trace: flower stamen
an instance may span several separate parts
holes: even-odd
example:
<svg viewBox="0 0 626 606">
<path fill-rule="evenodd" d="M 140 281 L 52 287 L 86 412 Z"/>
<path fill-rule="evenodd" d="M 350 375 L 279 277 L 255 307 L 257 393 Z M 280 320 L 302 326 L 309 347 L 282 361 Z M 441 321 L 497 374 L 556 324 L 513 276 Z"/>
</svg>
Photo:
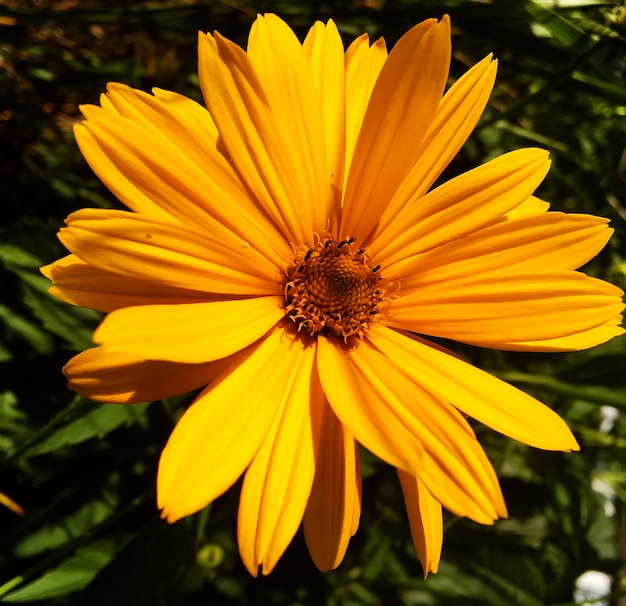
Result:
<svg viewBox="0 0 626 606">
<path fill-rule="evenodd" d="M 363 340 L 368 329 L 382 317 L 384 291 L 381 287 L 380 264 L 372 268 L 365 248 L 354 249 L 355 236 L 338 241 L 331 238 L 320 239 L 314 247 L 301 247 L 300 253 L 295 256 L 287 268 L 284 292 L 285 302 L 285 313 L 297 326 L 297 331 L 311 337 L 321 334 L 334 337 L 351 346 Z"/>
</svg>

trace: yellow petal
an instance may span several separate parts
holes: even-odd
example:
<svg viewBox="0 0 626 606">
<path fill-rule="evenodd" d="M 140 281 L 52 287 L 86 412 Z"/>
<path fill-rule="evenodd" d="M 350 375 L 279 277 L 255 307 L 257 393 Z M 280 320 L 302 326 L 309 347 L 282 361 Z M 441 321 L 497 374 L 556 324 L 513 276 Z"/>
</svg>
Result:
<svg viewBox="0 0 626 606">
<path fill-rule="evenodd" d="M 423 465 L 423 447 L 420 443 L 405 425 L 401 416 L 369 383 L 369 379 L 353 362 L 350 356 L 334 343 L 324 338 L 318 338 L 317 366 L 324 392 L 341 423 L 348 428 L 357 441 L 379 457 L 392 465 L 415 473 Z M 358 348 L 369 346 L 366 342 Z"/>
<path fill-rule="evenodd" d="M 483 113 L 495 82 L 497 67 L 497 62 L 489 55 L 469 70 L 454 83 L 442 98 L 432 122 L 422 144 L 424 153 L 420 155 L 420 159 L 406 180 L 419 184 L 419 191 L 411 192 L 414 201 L 427 191 L 458 152 L 469 136 Z M 408 193 L 399 192 L 401 198 L 407 196 Z"/>
<path fill-rule="evenodd" d="M 321 124 L 321 106 L 301 46 L 289 28 L 276 17 L 267 19 L 259 18 L 251 36 L 249 56 L 238 46 L 218 35 L 199 35 L 199 72 L 201 88 L 208 108 L 220 132 L 220 142 L 241 177 L 267 214 L 289 241 L 303 243 L 312 241 L 313 231 L 323 231 L 329 202 L 327 183 L 324 178 L 325 154 Z M 271 68 L 271 81 L 264 82 L 258 70 L 266 77 Z M 267 34 L 269 29 L 275 38 L 270 39 Z M 273 86 L 279 86 L 279 90 L 270 90 Z"/>
<path fill-rule="evenodd" d="M 420 443 L 423 449 L 422 463 L 419 469 L 404 469 L 422 480 L 431 494 L 445 507 L 457 515 L 466 516 L 480 523 L 490 524 L 500 515 L 506 515 L 506 510 L 497 478 L 491 465 L 469 426 L 460 413 L 441 398 L 423 389 L 419 382 L 383 354 L 371 347 L 362 345 L 350 353 L 351 359 L 366 378 L 370 389 L 379 395 L 382 403 L 369 410 L 371 417 L 379 416 L 384 428 L 384 416 L 390 412 L 377 410 L 382 407 L 391 410 L 410 434 Z M 355 426 L 353 430 L 358 440 L 359 435 Z"/>
<path fill-rule="evenodd" d="M 313 231 L 317 232 L 325 227 L 333 194 L 328 187 L 331 177 L 325 157 L 326 153 L 323 103 L 316 87 L 316 79 L 312 72 L 310 63 L 299 41 L 287 24 L 274 14 L 258 15 L 251 28 L 247 53 L 263 85 L 266 97 L 269 102 L 275 126 L 283 141 L 282 157 L 277 156 L 274 161 L 279 169 L 282 182 L 292 181 L 287 192 L 291 197 L 289 204 L 292 208 L 297 206 L 299 213 L 297 219 Z M 336 31 L 332 39 L 344 51 L 339 36 Z M 336 71 L 338 67 L 336 62 L 328 66 L 329 71 Z"/>
<path fill-rule="evenodd" d="M 91 400 L 121 404 L 128 404 L 158 400 L 186 393 L 209 384 L 226 364 L 232 364 L 231 356 L 214 362 L 198 364 L 187 364 L 145 359 L 145 353 L 122 353 L 106 346 L 86 350 L 71 359 L 62 370 L 68 378 L 70 389 Z"/>
<path fill-rule="evenodd" d="M 387 51 L 384 39 L 380 38 L 370 46 L 368 34 L 364 34 L 354 40 L 345 53 L 345 116 L 346 129 L 345 164 L 343 190 L 347 180 L 354 152 L 365 114 L 374 86 L 387 57 Z"/>
<path fill-rule="evenodd" d="M 144 359 L 159 360 L 183 363 L 202 363 L 226 357 L 246 347 L 267 333 L 283 316 L 282 297 L 259 297 L 259 298 L 175 305 L 149 305 L 115 310 L 105 318 L 94 334 L 94 342 L 110 347 L 111 351 L 138 356 L 143 354 Z"/>
<path fill-rule="evenodd" d="M 63 301 L 82 307 L 107 312 L 123 307 L 129 307 L 138 305 L 191 303 L 204 302 L 213 298 L 205 293 L 157 283 L 135 277 L 129 277 L 88 264 L 71 254 L 49 265 L 43 267 L 39 270 L 55 284 L 48 291 Z"/>
<path fill-rule="evenodd" d="M 333 233 L 337 229 L 342 197 L 344 174 L 346 119 L 344 52 L 343 44 L 335 23 L 330 19 L 326 25 L 318 21 L 310 30 L 303 43 L 304 54 L 310 68 L 321 107 L 326 159 L 325 178 L 330 190 L 328 198 L 331 202 L 327 219 L 329 223 L 329 230 Z"/>
<path fill-rule="evenodd" d="M 274 238 L 280 242 L 279 233 L 269 224 L 228 160 L 218 148 L 220 135 L 208 111 L 193 100 L 173 92 L 155 88 L 150 95 L 120 84 L 113 83 L 108 85 L 108 99 L 119 113 L 158 131 L 197 162 L 214 183 L 214 189 L 206 190 L 204 203 L 208 213 L 222 225 L 237 234 L 245 234 L 246 240 L 253 241 Z M 226 204 L 220 196 L 225 194 L 230 196 Z"/>
<path fill-rule="evenodd" d="M 516 343 L 567 338 L 568 349 L 581 349 L 576 336 L 583 332 L 587 343 L 592 329 L 600 328 L 596 345 L 606 337 L 606 327 L 613 325 L 619 335 L 619 315 L 624 308 L 622 291 L 609 283 L 572 271 L 514 273 L 510 276 L 507 268 L 499 273 L 489 273 L 485 275 L 470 275 L 431 284 L 393 301 L 387 316 L 389 326 L 424 334 L 452 339 L 476 345 L 501 349 L 517 349 Z"/>
<path fill-rule="evenodd" d="M 550 165 L 547 151 L 529 148 L 519 150 L 502 155 L 437 187 L 421 199 L 419 203 L 403 208 L 397 218 L 386 227 L 370 245 L 370 254 L 385 268 L 396 262 L 424 252 L 500 221 L 503 215 L 520 204 L 530 196 L 545 176 Z"/>
<path fill-rule="evenodd" d="M 529 198 L 513 209 L 505 214 L 505 219 L 515 219 L 544 213 L 548 211 L 550 206 L 549 203 L 534 196 L 530 196 Z"/>
<path fill-rule="evenodd" d="M 217 235 L 230 231 L 256 247 L 264 247 L 264 254 L 278 264 L 290 250 L 287 244 L 258 208 L 230 164 L 216 147 L 216 140 L 211 140 L 211 130 L 198 126 L 197 131 L 174 135 L 172 131 L 181 131 L 197 125 L 197 116 L 187 122 L 179 120 L 171 106 L 179 107 L 177 98 L 163 101 L 122 86 L 113 86 L 108 95 L 124 110 L 125 116 L 116 110 L 92 107 L 89 111 L 83 110 L 89 119 L 75 127 L 75 136 L 83 154 L 94 171 L 109 189 L 126 205 L 133 210 L 161 220 L 176 220 L 189 225 L 203 227 Z M 151 124 L 136 118 L 136 113 L 145 111 L 159 114 L 163 119 Z M 205 149 L 202 155 L 197 154 L 197 145 L 203 145 Z M 210 123 L 210 115 L 200 107 Z M 125 108 L 135 106 L 134 114 Z"/>
<path fill-rule="evenodd" d="M 66 220 L 68 227 L 61 230 L 59 236 L 64 245 L 86 263 L 100 269 L 162 285 L 167 289 L 251 296 L 281 294 L 280 270 L 249 243 L 229 232 L 218 235 L 189 226 L 164 222 L 134 213 L 104 209 L 85 209 L 71 214 Z"/>
<path fill-rule="evenodd" d="M 189 98 L 174 92 L 155 88 L 152 95 L 119 83 L 108 83 L 107 94 L 101 97 L 101 106 L 112 114 L 116 113 L 151 130 L 157 130 L 166 135 L 173 145 L 209 165 L 217 163 L 217 167 L 225 169 L 222 174 L 216 175 L 217 179 L 222 179 L 231 186 L 243 191 L 232 168 L 216 150 L 219 134 L 206 108 Z M 83 106 L 82 110 L 87 119 L 95 120 L 104 115 L 89 106 Z"/>
<path fill-rule="evenodd" d="M 417 202 L 430 188 L 463 145 L 478 121 L 486 105 L 495 81 L 497 63 L 488 56 L 469 70 L 447 91 L 440 103 L 427 132 L 420 144 L 419 158 L 395 193 L 394 197 L 381 218 L 372 237 L 372 241 L 398 213 L 405 205 Z"/>
<path fill-rule="evenodd" d="M 403 293 L 409 294 L 414 290 L 430 288 L 432 284 L 472 276 L 484 277 L 488 274 L 504 274 L 541 272 L 549 268 L 551 272 L 576 269 L 594 257 L 605 245 L 614 231 L 607 228 L 608 220 L 590 215 L 569 214 L 551 212 L 518 217 L 509 217 L 507 220 L 431 250 L 416 258 L 406 259 L 385 268 L 386 276 L 392 276 L 401 283 Z"/>
<path fill-rule="evenodd" d="M 391 359 L 409 376 L 431 393 L 450 403 L 464 413 L 497 431 L 532 446 L 549 450 L 579 450 L 578 444 L 564 421 L 555 413 L 537 400 L 487 373 L 416 338 L 388 329 L 373 328 L 370 332 L 370 339 L 380 351 Z"/>
<path fill-rule="evenodd" d="M 256 577 L 260 565 L 264 575 L 270 573 L 292 539 L 301 523 L 313 482 L 315 471 L 315 453 L 319 450 L 323 396 L 315 368 L 315 347 L 305 346 L 301 340 L 294 340 L 288 356 L 291 372 L 284 383 L 274 396 L 278 409 L 271 426 L 267 431 L 259 448 L 246 472 L 241 492 L 238 517 L 238 541 L 241 557 L 246 567 L 252 575 Z"/>
<path fill-rule="evenodd" d="M 0 505 L 4 506 L 18 515 L 24 516 L 26 512 L 22 506 L 7 495 L 1 492 L 0 493 Z"/>
<path fill-rule="evenodd" d="M 163 208 L 151 198 L 149 192 L 145 192 L 135 184 L 134 180 L 123 168 L 120 170 L 119 164 L 123 166 L 125 162 L 115 163 L 114 156 L 110 157 L 110 148 L 104 148 L 85 126 L 83 122 L 74 126 L 73 130 L 76 141 L 83 156 L 93 171 L 109 190 L 129 209 L 163 220 L 173 220 L 174 216 L 167 210 Z M 81 106 L 82 112 L 87 113 L 85 106 Z"/>
<path fill-rule="evenodd" d="M 383 67 L 372 92 L 357 142 L 348 177 L 340 230 L 341 235 L 359 236 L 360 241 L 365 240 L 398 187 L 418 158 L 420 143 L 427 131 L 441 99 L 449 70 L 451 48 L 449 19 L 445 16 L 439 24 L 434 19 L 424 21 L 407 32 L 395 45 Z"/>
<path fill-rule="evenodd" d="M 305 538 L 311 556 L 317 567 L 324 572 L 334 569 L 341 563 L 351 537 L 357 530 L 361 506 L 361 484 L 359 451 L 354 439 L 337 418 L 327 402 L 324 402 L 323 409 L 322 439 L 316 456 L 314 481 L 303 522 Z"/>
<path fill-rule="evenodd" d="M 413 543 L 423 568 L 425 579 L 429 572 L 437 573 L 441 555 L 443 539 L 443 518 L 441 504 L 431 496 L 424 484 L 417 478 L 399 469 L 398 474 L 401 484 L 409 521 Z"/>
<path fill-rule="evenodd" d="M 603 325 L 571 335 L 563 337 L 551 339 L 544 339 L 536 341 L 510 342 L 503 347 L 508 350 L 542 352 L 577 351 L 593 347 L 600 344 L 608 341 L 614 337 L 624 334 L 624 328 L 621 326 L 623 318 L 621 314 L 609 320 Z"/>
<path fill-rule="evenodd" d="M 287 338 L 282 330 L 277 329 L 267 337 L 233 359 L 233 363 L 204 390 L 184 414 L 174 429 L 162 453 L 158 468 L 157 487 L 158 505 L 167 521 L 173 522 L 206 506 L 231 486 L 243 472 L 257 452 L 267 434 L 281 405 L 281 395 L 289 391 L 294 379 L 294 366 L 301 357 L 301 346 Z"/>
</svg>

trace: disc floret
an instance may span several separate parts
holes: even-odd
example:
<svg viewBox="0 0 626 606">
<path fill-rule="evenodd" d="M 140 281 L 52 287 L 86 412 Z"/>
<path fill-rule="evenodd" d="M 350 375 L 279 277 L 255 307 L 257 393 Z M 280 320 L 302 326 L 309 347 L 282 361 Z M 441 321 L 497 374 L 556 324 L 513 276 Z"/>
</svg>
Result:
<svg viewBox="0 0 626 606">
<path fill-rule="evenodd" d="M 284 293 L 285 299 L 285 313 L 297 326 L 297 331 L 311 337 L 318 335 L 333 336 L 347 345 L 362 340 L 372 324 L 380 321 L 383 305 L 384 291 L 381 287 L 380 265 L 371 267 L 366 249 L 356 247 L 354 237 L 338 241 L 329 237 L 319 239 L 313 247 L 301 247 L 287 268 Z"/>
</svg>

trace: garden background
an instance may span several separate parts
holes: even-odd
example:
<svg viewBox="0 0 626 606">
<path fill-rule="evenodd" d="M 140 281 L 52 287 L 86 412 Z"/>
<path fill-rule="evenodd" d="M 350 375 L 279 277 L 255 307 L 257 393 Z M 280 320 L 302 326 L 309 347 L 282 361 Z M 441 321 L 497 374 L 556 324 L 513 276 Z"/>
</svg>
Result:
<svg viewBox="0 0 626 606">
<path fill-rule="evenodd" d="M 584 271 L 626 286 L 626 8 L 618 2 L 550 1 L 373 0 L 259 1 L 0 0 L 0 603 L 108 606 L 236 604 L 328 605 L 565 605 L 571 603 L 575 578 L 591 568 L 614 577 L 612 604 L 626 604 L 626 340 L 622 337 L 589 351 L 569 354 L 503 353 L 456 346 L 461 355 L 548 403 L 565 418 L 581 443 L 581 453 L 565 454 L 536 451 L 477 425 L 476 430 L 500 477 L 511 516 L 490 528 L 448 515 L 440 573 L 425 580 L 413 549 L 397 477 L 391 468 L 364 452 L 363 512 L 360 527 L 340 568 L 324 575 L 314 567 L 299 533 L 270 577 L 251 579 L 238 558 L 235 528 L 238 488 L 233 488 L 208 509 L 171 526 L 160 520 L 155 501 L 155 477 L 159 453 L 190 396 L 131 406 L 99 405 L 75 396 L 67 388 L 60 368 L 76 352 L 89 346 L 99 315 L 58 302 L 47 294 L 48 283 L 37 268 L 65 254 L 55 235 L 66 215 L 79 208 L 119 205 L 83 161 L 71 133 L 82 103 L 96 103 L 109 80 L 149 91 L 154 85 L 200 99 L 196 69 L 196 30 L 217 31 L 243 45 L 255 13 L 276 12 L 302 37 L 315 19 L 335 19 L 346 45 L 362 32 L 385 37 L 389 47 L 417 21 L 450 13 L 453 27 L 452 81 L 492 50 L 499 61 L 498 80 L 484 117 L 443 178 L 459 173 L 503 153 L 526 145 L 550 149 L 554 166 L 538 192 L 554 209 L 608 216 L 616 232 L 607 247 Z M 606 406 L 620 411 L 611 424 Z"/>
</svg>

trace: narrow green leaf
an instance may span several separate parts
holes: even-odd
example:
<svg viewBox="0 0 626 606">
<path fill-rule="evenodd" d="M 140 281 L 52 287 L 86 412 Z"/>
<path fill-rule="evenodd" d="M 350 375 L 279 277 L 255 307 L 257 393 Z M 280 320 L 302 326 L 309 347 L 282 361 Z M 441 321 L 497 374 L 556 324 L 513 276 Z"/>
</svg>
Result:
<svg viewBox="0 0 626 606">
<path fill-rule="evenodd" d="M 39 578 L 23 587 L 12 592 L 2 598 L 2 602 L 17 603 L 48 599 L 73 593 L 86 587 L 101 569 L 108 564 L 119 547 L 119 541 L 109 538 L 78 549 L 75 554 L 65 560 L 57 567 L 45 573 Z"/>
<path fill-rule="evenodd" d="M 42 264 L 39 256 L 23 248 L 12 243 L 5 242 L 0 244 L 0 260 L 9 268 L 14 270 L 16 268 L 35 268 Z"/>
<path fill-rule="evenodd" d="M 93 346 L 92 338 L 93 330 L 103 315 L 93 310 L 72 306 L 55 298 L 47 292 L 52 283 L 46 278 L 38 273 L 22 271 L 17 274 L 22 282 L 23 293 L 23 301 L 47 331 L 62 338 L 72 349 L 78 351 Z"/>
<path fill-rule="evenodd" d="M 538 25 L 554 40 L 561 45 L 567 47 L 575 47 L 583 41 L 588 40 L 587 34 L 560 14 L 552 10 L 545 8 L 538 3 L 531 1 L 526 6 L 528 11 Z"/>
<path fill-rule="evenodd" d="M 31 557 L 53 548 L 59 547 L 83 535 L 100 523 L 107 519 L 117 504 L 118 499 L 112 492 L 108 491 L 103 494 L 101 499 L 87 502 L 83 507 L 69 515 L 52 523 L 44 525 L 20 541 L 16 546 L 14 552 L 15 556 L 20 558 Z"/>
<path fill-rule="evenodd" d="M 441 598 L 440 604 L 460 604 L 479 601 L 483 606 L 492 605 L 501 606 L 500 592 L 488 585 L 474 575 L 466 572 L 459 566 L 445 558 L 440 564 L 438 575 L 431 575 L 426 582 L 426 590 L 431 594 Z"/>
<path fill-rule="evenodd" d="M 83 442 L 92 438 L 102 438 L 115 429 L 123 425 L 128 426 L 141 420 L 149 404 L 147 403 L 135 405 L 99 404 L 92 404 L 95 408 L 86 415 L 53 433 L 48 439 L 34 446 L 30 451 L 31 456 L 53 451 L 66 446 Z"/>
<path fill-rule="evenodd" d="M 601 93 L 616 100 L 618 103 L 626 103 L 626 89 L 622 83 L 612 82 L 608 82 L 603 79 L 591 76 L 580 71 L 574 71 L 572 74 L 572 78 L 577 81 L 581 82 L 594 88 Z"/>
<path fill-rule="evenodd" d="M 11 459 L 30 457 L 52 451 L 67 446 L 83 442 L 92 438 L 101 438 L 122 425 L 128 426 L 133 424 L 142 422 L 149 403 L 129 405 L 105 404 L 99 404 L 79 397 L 77 402 L 60 412 L 25 443 L 20 446 L 19 450 L 12 455 Z"/>
<path fill-rule="evenodd" d="M 0 304 L 0 323 L 4 324 L 10 332 L 18 336 L 32 347 L 36 351 L 43 354 L 48 354 L 52 353 L 54 346 L 51 336 L 37 324 L 30 319 L 21 315 L 15 310 L 4 305 Z"/>
<path fill-rule="evenodd" d="M 493 544 L 485 555 L 485 561 L 480 562 L 476 557 L 467 561 L 468 568 L 481 578 L 486 583 L 498 591 L 503 601 L 512 606 L 543 606 L 544 602 L 543 597 L 545 582 L 539 569 L 530 556 L 513 553 L 503 553 Z"/>
</svg>

